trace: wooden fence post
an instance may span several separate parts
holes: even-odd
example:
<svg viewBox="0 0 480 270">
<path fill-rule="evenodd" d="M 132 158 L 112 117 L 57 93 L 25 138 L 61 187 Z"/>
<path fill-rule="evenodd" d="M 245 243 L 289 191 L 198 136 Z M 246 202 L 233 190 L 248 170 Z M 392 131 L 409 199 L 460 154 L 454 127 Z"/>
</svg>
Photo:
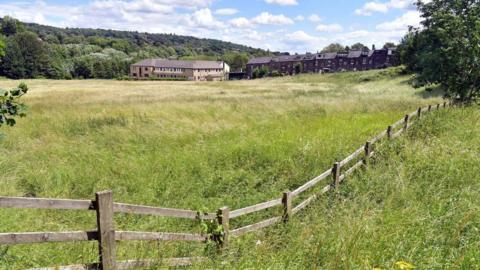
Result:
<svg viewBox="0 0 480 270">
<path fill-rule="evenodd" d="M 440 106 L 440 104 L 437 104 L 437 108 L 435 109 L 439 110 Z"/>
<path fill-rule="evenodd" d="M 444 101 L 443 108 L 447 108 L 446 107 L 447 102 L 445 102 Z"/>
<path fill-rule="evenodd" d="M 430 112 L 432 108 L 432 105 L 429 105 L 428 108 L 428 112 Z"/>
<path fill-rule="evenodd" d="M 372 151 L 372 147 L 371 147 L 372 145 L 370 141 L 367 141 L 365 145 L 365 152 L 364 165 L 368 165 L 370 156 Z"/>
<path fill-rule="evenodd" d="M 334 186 L 336 190 L 338 190 L 340 183 L 340 181 L 341 167 L 339 162 L 335 162 L 332 169 L 332 174 L 334 182 Z"/>
<path fill-rule="evenodd" d="M 409 117 L 411 117 L 407 114 L 404 119 L 404 128 L 403 126 L 404 132 L 407 131 L 409 122 Z"/>
<path fill-rule="evenodd" d="M 393 134 L 393 128 L 390 124 L 390 126 L 388 126 L 387 131 L 387 135 L 388 139 L 391 139 Z"/>
<path fill-rule="evenodd" d="M 224 248 L 228 247 L 229 237 L 229 219 L 230 213 L 229 208 L 225 206 L 217 210 L 217 218 L 218 224 L 222 226 L 223 230 L 223 235 L 220 243 L 220 248 Z"/>
<path fill-rule="evenodd" d="M 283 202 L 283 221 L 286 222 L 291 218 L 292 214 L 292 195 L 290 191 L 288 191 L 283 193 L 282 204 Z"/>
<path fill-rule="evenodd" d="M 102 270 L 117 270 L 116 259 L 115 234 L 114 216 L 113 218 L 113 191 L 104 191 L 102 192 L 96 192 L 96 208 L 97 218 L 98 234 L 100 265 Z"/>
<path fill-rule="evenodd" d="M 422 109 L 423 108 L 419 107 L 417 112 L 418 118 L 421 118 L 422 110 Z"/>
</svg>

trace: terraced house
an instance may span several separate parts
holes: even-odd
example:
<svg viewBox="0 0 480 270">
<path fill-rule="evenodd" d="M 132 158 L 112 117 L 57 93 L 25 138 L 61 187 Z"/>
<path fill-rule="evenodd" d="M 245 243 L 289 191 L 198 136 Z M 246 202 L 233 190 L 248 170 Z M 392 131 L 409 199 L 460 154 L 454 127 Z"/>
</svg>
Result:
<svg viewBox="0 0 480 270">
<path fill-rule="evenodd" d="M 283 55 L 270 57 L 252 58 L 247 64 L 247 76 L 254 79 L 254 73 L 255 69 L 267 68 L 269 73 L 275 72 L 284 75 L 291 75 L 301 73 L 321 73 L 345 71 L 356 71 L 385 68 L 398 65 L 399 63 L 395 48 L 387 48 L 383 49 L 366 51 L 355 51 L 332 53 L 320 53 L 314 54 L 308 53 L 301 55 Z"/>
<path fill-rule="evenodd" d="M 149 79 L 153 78 L 160 79 L 172 79 L 198 81 L 218 81 L 225 80 L 231 68 L 223 61 L 188 61 L 178 60 L 156 59 L 146 59 L 134 64 L 130 68 L 130 77 L 137 79 Z"/>
</svg>

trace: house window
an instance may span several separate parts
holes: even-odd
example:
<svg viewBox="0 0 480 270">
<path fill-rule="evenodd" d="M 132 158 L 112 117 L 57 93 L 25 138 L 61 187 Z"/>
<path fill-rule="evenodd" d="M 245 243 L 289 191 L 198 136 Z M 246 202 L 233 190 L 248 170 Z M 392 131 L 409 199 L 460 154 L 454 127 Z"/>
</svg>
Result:
<svg viewBox="0 0 480 270">
<path fill-rule="evenodd" d="M 135 73 L 131 74 L 135 77 L 137 76 L 137 73 Z"/>
<path fill-rule="evenodd" d="M 147 71 L 148 71 L 148 67 L 145 67 L 144 70 Z"/>
</svg>

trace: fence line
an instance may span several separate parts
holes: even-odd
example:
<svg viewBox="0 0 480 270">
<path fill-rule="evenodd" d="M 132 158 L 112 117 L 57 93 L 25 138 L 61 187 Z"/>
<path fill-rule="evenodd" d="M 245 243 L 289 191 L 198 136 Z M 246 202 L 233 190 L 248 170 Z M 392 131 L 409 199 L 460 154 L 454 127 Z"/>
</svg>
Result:
<svg viewBox="0 0 480 270">
<path fill-rule="evenodd" d="M 99 262 L 87 265 L 76 265 L 48 268 L 38 268 L 35 270 L 65 269 L 97 269 L 108 270 L 131 269 L 151 266 L 157 264 L 172 266 L 184 266 L 203 260 L 201 257 L 165 259 L 161 261 L 146 260 L 136 261 L 116 261 L 116 241 L 182 241 L 205 242 L 211 239 L 217 241 L 220 248 L 227 248 L 230 236 L 238 237 L 247 233 L 271 226 L 281 221 L 286 222 L 294 215 L 309 205 L 322 195 L 331 190 L 337 190 L 346 177 L 352 174 L 361 167 L 367 166 L 369 160 L 374 154 L 372 146 L 386 137 L 390 139 L 398 137 L 413 124 L 412 118 L 421 118 L 424 113 L 447 107 L 447 102 L 434 106 L 420 107 L 416 111 L 406 115 L 403 119 L 397 121 L 344 159 L 335 163 L 331 168 L 292 191 L 284 192 L 280 198 L 230 211 L 226 206 L 218 209 L 216 213 L 202 213 L 190 210 L 165 208 L 119 203 L 113 202 L 113 191 L 96 192 L 94 200 L 47 199 L 41 198 L 0 197 L 0 208 L 19 208 L 96 211 L 97 221 L 97 229 L 92 231 L 44 232 L 0 233 L 0 245 L 26 244 L 33 243 L 86 241 L 97 241 L 99 246 Z M 209 235 L 189 233 L 115 231 L 114 213 L 119 213 L 181 218 L 195 220 L 217 220 L 218 224 L 222 225 L 223 231 L 219 239 Z M 238 217 L 283 205 L 283 215 L 271 218 L 239 228 L 230 228 L 230 220 Z M 310 196 L 293 207 L 293 200 L 305 192 L 317 186 L 322 181 L 326 180 L 332 176 L 331 182 L 324 186 L 319 193 Z M 349 168 L 345 165 L 354 164 Z"/>
</svg>

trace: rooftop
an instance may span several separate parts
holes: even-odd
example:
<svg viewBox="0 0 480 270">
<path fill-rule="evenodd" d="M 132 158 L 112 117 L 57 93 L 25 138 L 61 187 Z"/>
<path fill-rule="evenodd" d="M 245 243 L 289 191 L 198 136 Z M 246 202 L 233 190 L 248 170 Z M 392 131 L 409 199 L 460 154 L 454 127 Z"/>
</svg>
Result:
<svg viewBox="0 0 480 270">
<path fill-rule="evenodd" d="M 177 68 L 190 69 L 223 69 L 223 61 L 205 61 L 197 60 L 193 61 L 179 60 L 157 59 L 146 59 L 134 64 L 134 66 L 157 67 Z"/>
</svg>

